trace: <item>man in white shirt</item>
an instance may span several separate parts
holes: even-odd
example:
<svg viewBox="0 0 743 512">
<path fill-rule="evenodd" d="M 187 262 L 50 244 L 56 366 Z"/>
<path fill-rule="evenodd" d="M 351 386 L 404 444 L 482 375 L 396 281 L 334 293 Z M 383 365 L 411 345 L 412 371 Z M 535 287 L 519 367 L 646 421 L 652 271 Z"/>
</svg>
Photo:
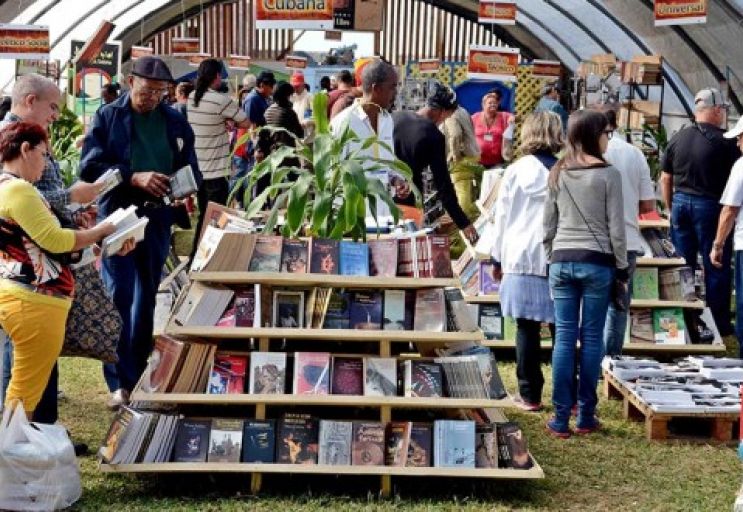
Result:
<svg viewBox="0 0 743 512">
<path fill-rule="evenodd" d="M 735 287 L 736 311 L 735 330 L 739 345 L 739 357 L 743 357 L 743 211 L 741 207 L 743 203 L 743 156 L 735 162 L 720 201 L 722 206 L 716 235 L 712 247 L 710 258 L 712 265 L 719 268 L 723 267 L 723 248 L 730 232 L 735 224 L 734 240 L 735 276 Z M 743 118 L 740 118 L 734 128 L 725 133 L 724 137 L 728 139 L 737 139 L 738 146 L 743 153 Z"/>
<path fill-rule="evenodd" d="M 300 71 L 295 71 L 290 78 L 290 82 L 295 92 L 291 95 L 290 99 L 293 108 L 305 132 L 305 143 L 311 143 L 314 139 L 314 121 L 312 117 L 312 109 L 313 97 L 307 89 L 304 74 Z"/>
<path fill-rule="evenodd" d="M 640 213 L 647 213 L 655 210 L 655 193 L 646 158 L 640 149 L 627 142 L 617 130 L 616 114 L 614 110 L 608 110 L 604 112 L 608 119 L 610 128 L 614 131 L 610 139 L 604 159 L 620 171 L 624 204 L 625 229 L 627 240 L 627 251 L 629 278 L 629 286 L 624 299 L 625 311 L 619 311 L 611 302 L 605 326 L 604 337 L 606 355 L 621 355 L 627 322 L 630 298 L 632 291 L 632 279 L 636 266 L 636 261 L 643 251 L 638 220 Z"/>
</svg>

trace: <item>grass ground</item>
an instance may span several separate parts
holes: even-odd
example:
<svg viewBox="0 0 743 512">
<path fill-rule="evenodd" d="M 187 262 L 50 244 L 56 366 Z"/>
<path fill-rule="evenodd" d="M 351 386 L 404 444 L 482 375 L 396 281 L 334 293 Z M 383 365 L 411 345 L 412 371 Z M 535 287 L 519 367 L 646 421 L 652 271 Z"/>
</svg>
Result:
<svg viewBox="0 0 743 512">
<path fill-rule="evenodd" d="M 549 510 L 572 511 L 719 511 L 730 510 L 741 480 L 741 466 L 733 448 L 702 445 L 656 443 L 645 441 L 643 425 L 622 420 L 620 403 L 602 399 L 598 410 L 606 429 L 597 434 L 563 441 L 545 436 L 543 425 L 550 413 L 530 414 L 507 410 L 509 417 L 519 422 L 525 430 L 533 454 L 544 469 L 547 478 L 537 482 L 471 481 L 452 479 L 409 479 L 393 480 L 396 492 L 394 500 L 380 500 L 367 489 L 378 489 L 378 479 L 320 477 L 316 478 L 280 476 L 266 479 L 263 493 L 258 497 L 249 496 L 249 479 L 248 475 L 140 476 L 104 475 L 98 471 L 95 455 L 80 458 L 84 493 L 77 510 L 178 510 L 282 512 L 334 510 L 355 511 L 409 510 L 418 512 L 459 511 Z M 68 397 L 61 403 L 61 419 L 69 428 L 75 440 L 98 447 L 112 416 L 104 407 L 107 396 L 99 364 L 88 360 L 63 358 L 60 363 L 61 387 Z M 515 387 L 514 363 L 503 362 L 500 369 L 510 391 Z M 545 398 L 550 396 L 550 366 L 545 366 L 546 385 Z"/>
</svg>

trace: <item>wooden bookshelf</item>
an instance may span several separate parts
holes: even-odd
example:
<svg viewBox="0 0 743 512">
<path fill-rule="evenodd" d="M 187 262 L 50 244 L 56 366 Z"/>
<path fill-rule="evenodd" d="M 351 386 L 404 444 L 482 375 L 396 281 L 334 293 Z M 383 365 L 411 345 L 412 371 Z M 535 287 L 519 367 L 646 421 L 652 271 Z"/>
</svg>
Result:
<svg viewBox="0 0 743 512">
<path fill-rule="evenodd" d="M 489 304 L 500 303 L 500 299 L 498 294 L 491 294 L 487 295 L 465 296 L 465 302 L 472 304 Z"/>
<path fill-rule="evenodd" d="M 511 407 L 514 403 L 509 399 L 496 400 L 488 399 L 405 397 L 396 397 L 341 395 L 302 395 L 280 394 L 265 395 L 253 394 L 227 394 L 223 395 L 192 393 L 148 393 L 140 391 L 135 393 L 131 396 L 132 401 L 137 401 L 167 404 L 200 405 L 233 405 L 237 406 L 262 404 L 268 406 L 286 405 L 291 406 L 370 407 L 380 407 L 384 406 L 396 409 L 472 409 L 504 407 Z"/>
<path fill-rule="evenodd" d="M 708 354 L 713 355 L 720 355 L 726 353 L 726 348 L 724 344 L 688 344 L 678 345 L 645 343 L 625 343 L 622 350 L 623 354 L 633 354 L 666 353 L 682 355 Z M 486 340 L 482 344 L 492 349 L 507 349 L 514 350 L 516 346 L 515 340 Z M 553 346 L 551 341 L 543 341 L 539 347 L 543 350 L 552 350 Z"/>
<path fill-rule="evenodd" d="M 669 267 L 682 266 L 686 265 L 685 259 L 681 258 L 667 258 L 653 257 L 647 258 L 643 257 L 637 259 L 636 263 L 638 267 Z"/>
<path fill-rule="evenodd" d="M 284 272 L 276 273 L 242 272 L 194 272 L 189 276 L 192 281 L 211 282 L 229 285 L 234 284 L 261 284 L 301 288 L 316 287 L 335 287 L 367 289 L 412 289 L 456 287 L 460 286 L 459 280 L 455 278 L 423 278 L 401 277 L 357 276 L 314 274 L 296 274 Z"/>
<path fill-rule="evenodd" d="M 658 300 L 650 300 L 632 299 L 630 303 L 630 308 L 673 308 L 675 307 L 687 309 L 705 309 L 705 304 L 702 300 L 692 301 L 680 301 Z"/>
<path fill-rule="evenodd" d="M 666 228 L 670 228 L 670 221 L 667 219 L 652 220 L 648 220 L 640 219 L 638 222 L 640 229 L 658 228 L 662 229 Z"/>
</svg>

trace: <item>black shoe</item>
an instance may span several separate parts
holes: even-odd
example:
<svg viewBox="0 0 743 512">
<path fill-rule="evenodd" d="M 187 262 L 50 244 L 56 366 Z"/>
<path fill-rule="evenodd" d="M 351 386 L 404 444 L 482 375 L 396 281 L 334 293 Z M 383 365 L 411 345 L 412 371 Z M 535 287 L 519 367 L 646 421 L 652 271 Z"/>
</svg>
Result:
<svg viewBox="0 0 743 512">
<path fill-rule="evenodd" d="M 78 457 L 85 456 L 89 454 L 89 449 L 87 444 L 83 443 L 73 443 L 73 445 L 76 457 Z"/>
</svg>

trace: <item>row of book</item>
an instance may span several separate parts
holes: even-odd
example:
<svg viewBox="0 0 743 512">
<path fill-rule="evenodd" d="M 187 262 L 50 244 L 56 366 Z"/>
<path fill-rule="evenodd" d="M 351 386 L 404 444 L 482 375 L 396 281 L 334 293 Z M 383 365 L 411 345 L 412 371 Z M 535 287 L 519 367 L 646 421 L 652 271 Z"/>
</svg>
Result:
<svg viewBox="0 0 743 512">
<path fill-rule="evenodd" d="M 490 260 L 482 260 L 478 259 L 474 256 L 472 251 L 465 250 L 453 264 L 453 269 L 455 274 L 458 278 L 464 294 L 469 296 L 476 295 L 489 295 L 498 294 L 500 290 L 500 279 L 495 276 L 495 264 Z"/>
<path fill-rule="evenodd" d="M 430 332 L 474 332 L 478 328 L 475 316 L 476 309 L 469 306 L 458 288 L 424 288 L 416 290 L 346 290 L 342 288 L 316 287 L 309 290 L 276 290 L 266 285 L 255 284 L 233 289 L 221 285 L 193 282 L 179 301 L 173 318 L 176 324 L 183 326 L 256 327 L 382 330 L 410 330 Z"/>
<path fill-rule="evenodd" d="M 662 56 L 656 55 L 641 55 L 633 57 L 630 61 L 621 62 L 620 69 L 620 73 L 623 83 L 643 85 L 657 85 L 661 84 L 662 72 Z"/>
<path fill-rule="evenodd" d="M 280 236 L 258 235 L 243 231 L 232 231 L 209 225 L 205 230 L 191 267 L 191 271 L 237 271 L 330 274 L 357 276 L 453 278 L 449 249 L 449 237 L 444 235 L 424 235 L 395 238 L 374 239 L 367 242 L 340 241 L 331 239 L 285 239 Z"/>
<path fill-rule="evenodd" d="M 661 363 L 651 358 L 632 358 L 625 356 L 604 359 L 603 368 L 616 378 L 638 398 L 658 413 L 739 413 L 741 405 L 740 394 L 740 385 L 743 380 L 743 360 L 726 358 L 698 357 L 690 356 L 671 363 Z"/>
<path fill-rule="evenodd" d="M 628 325 L 625 336 L 625 341 L 631 343 L 651 343 L 671 345 L 676 345 L 692 343 L 697 344 L 710 344 L 723 343 L 709 308 L 702 310 L 685 310 L 679 307 L 672 308 L 634 308 L 630 310 Z M 688 328 L 687 319 L 694 324 L 696 328 Z"/>
<path fill-rule="evenodd" d="M 646 257 L 665 258 L 676 258 L 680 257 L 673 244 L 667 229 L 655 228 L 646 228 L 641 231 L 642 237 L 640 241 L 641 243 L 643 255 Z"/>
<path fill-rule="evenodd" d="M 657 267 L 641 267 L 636 269 L 633 278 L 633 285 L 632 298 L 637 299 L 681 301 L 695 301 L 699 299 L 696 294 L 694 270 L 687 266 L 659 270 Z"/>
<path fill-rule="evenodd" d="M 533 465 L 523 434 L 518 424 L 512 422 L 480 424 L 470 420 L 435 420 L 433 424 L 414 422 L 390 422 L 319 420 L 308 414 L 288 413 L 276 420 L 221 418 L 206 419 L 186 418 L 123 407 L 112 424 L 99 452 L 103 462 L 115 464 L 158 463 L 205 463 L 315 464 L 339 466 L 373 466 L 530 469 Z"/>
<path fill-rule="evenodd" d="M 186 342 L 167 335 L 157 336 L 149 365 L 138 387 L 144 392 L 230 394 L 286 394 L 288 382 L 293 395 L 328 395 L 481 398 L 501 399 L 507 395 L 499 374 L 496 360 L 488 348 L 466 343 L 438 349 L 440 356 L 432 359 L 401 360 L 389 357 L 369 357 L 346 355 L 335 355 L 325 352 L 252 352 L 248 354 L 217 351 L 214 344 Z M 292 365 L 286 364 L 290 356 L 294 360 Z"/>
</svg>

